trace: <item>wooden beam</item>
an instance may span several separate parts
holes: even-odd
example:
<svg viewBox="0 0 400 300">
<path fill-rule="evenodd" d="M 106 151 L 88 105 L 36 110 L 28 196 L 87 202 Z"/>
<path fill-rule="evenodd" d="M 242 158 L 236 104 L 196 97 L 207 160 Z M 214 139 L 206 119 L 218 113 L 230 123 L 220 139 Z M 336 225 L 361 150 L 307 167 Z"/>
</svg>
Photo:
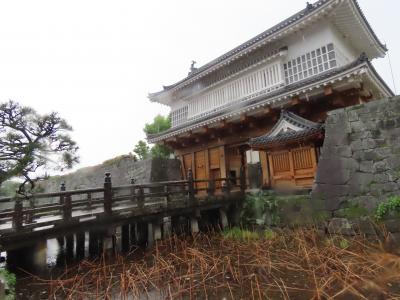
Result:
<svg viewBox="0 0 400 300">
<path fill-rule="evenodd" d="M 334 97 L 332 101 L 332 105 L 334 105 L 336 107 L 344 107 L 345 105 L 345 103 L 343 97 L 340 95 L 338 95 Z"/>
<path fill-rule="evenodd" d="M 300 104 L 300 102 L 301 102 L 299 97 L 298 96 L 294 96 L 296 97 L 293 97 L 291 101 L 291 105 L 294 106 Z"/>
<path fill-rule="evenodd" d="M 273 109 L 269 106 L 268 106 L 264 108 L 263 111 L 264 114 L 269 114 L 273 112 Z"/>
<path fill-rule="evenodd" d="M 227 124 L 226 120 L 223 120 L 219 122 L 217 126 L 219 128 L 226 128 L 228 123 Z"/>
<path fill-rule="evenodd" d="M 331 95 L 333 94 L 333 90 L 332 86 L 329 85 L 329 86 L 324 87 L 324 95 L 327 96 Z"/>
</svg>

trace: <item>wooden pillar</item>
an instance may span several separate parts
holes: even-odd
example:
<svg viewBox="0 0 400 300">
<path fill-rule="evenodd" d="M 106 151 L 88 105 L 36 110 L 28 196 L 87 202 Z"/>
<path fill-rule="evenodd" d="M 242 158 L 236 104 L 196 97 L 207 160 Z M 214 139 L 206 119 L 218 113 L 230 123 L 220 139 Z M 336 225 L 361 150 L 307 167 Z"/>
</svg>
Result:
<svg viewBox="0 0 400 300">
<path fill-rule="evenodd" d="M 109 172 L 107 172 L 106 174 L 105 172 L 104 187 L 104 213 L 107 215 L 111 215 L 112 213 L 112 188 L 111 177 Z"/>
<path fill-rule="evenodd" d="M 85 232 L 78 232 L 76 235 L 76 257 L 80 259 L 84 258 L 85 256 Z"/>
<path fill-rule="evenodd" d="M 171 217 L 164 217 L 163 220 L 162 228 L 163 238 L 169 238 L 171 235 Z"/>
<path fill-rule="evenodd" d="M 228 220 L 227 215 L 225 210 L 221 208 L 220 210 L 219 208 L 220 221 L 220 225 L 222 230 L 223 230 L 228 227 L 229 223 L 228 225 Z"/>
<path fill-rule="evenodd" d="M 140 185 L 137 196 L 138 202 L 138 208 L 140 209 L 144 209 L 145 205 L 145 199 L 143 186 L 142 188 Z"/>
<path fill-rule="evenodd" d="M 199 231 L 199 225 L 198 220 L 197 218 L 193 216 L 194 217 L 190 217 L 190 229 L 192 234 L 198 233 Z"/>
<path fill-rule="evenodd" d="M 138 238 L 137 229 L 137 223 L 131 223 L 130 225 L 129 223 L 130 231 L 130 245 L 137 245 Z"/>
<path fill-rule="evenodd" d="M 66 190 L 66 186 L 64 181 L 63 183 L 61 183 L 60 187 L 60 191 L 63 192 L 67 191 Z M 61 195 L 59 200 L 59 204 L 62 205 L 64 205 L 64 195 Z"/>
<path fill-rule="evenodd" d="M 134 185 L 136 181 L 134 178 L 131 178 L 130 182 L 132 186 L 130 189 L 131 200 L 133 203 L 136 199 L 136 191 Z"/>
<path fill-rule="evenodd" d="M 262 174 L 263 186 L 270 186 L 269 177 L 269 172 L 267 159 L 267 155 L 266 151 L 261 150 L 260 152 L 259 150 L 260 156 L 260 161 L 262 170 Z"/>
<path fill-rule="evenodd" d="M 228 169 L 225 152 L 225 146 L 221 146 L 219 147 L 220 161 L 220 174 L 221 178 L 226 178 L 227 176 L 227 169 Z"/>
<path fill-rule="evenodd" d="M 148 222 L 147 225 L 147 248 L 149 248 L 153 247 L 154 243 L 154 237 L 153 224 L 152 222 Z"/>
<path fill-rule="evenodd" d="M 73 259 L 74 255 L 74 235 L 72 234 L 70 234 L 65 237 L 66 243 L 66 257 L 67 261 L 71 261 Z"/>
<path fill-rule="evenodd" d="M 154 222 L 153 223 L 154 238 L 155 242 L 156 240 L 160 240 L 162 239 L 162 235 L 161 224 L 159 220 L 158 220 Z"/>
<path fill-rule="evenodd" d="M 169 205 L 171 200 L 170 195 L 170 189 L 168 185 L 166 185 L 164 186 L 165 200 L 168 207 Z"/>
<path fill-rule="evenodd" d="M 245 192 L 247 184 L 246 173 L 246 157 L 244 149 L 240 149 L 241 163 L 240 172 L 241 180 L 240 184 L 242 193 L 243 192 Z"/>
<path fill-rule="evenodd" d="M 121 245 L 122 251 L 126 252 L 129 251 L 130 245 L 130 225 L 128 224 L 123 224 L 121 228 Z"/>
<path fill-rule="evenodd" d="M 89 255 L 92 257 L 98 255 L 99 251 L 99 235 L 98 231 L 93 230 L 89 232 Z"/>
<path fill-rule="evenodd" d="M 72 217 L 72 201 L 71 196 L 70 194 L 66 194 L 64 198 L 63 216 L 64 221 L 69 221 Z"/>
<path fill-rule="evenodd" d="M 146 246 L 148 235 L 148 226 L 146 222 L 139 222 L 136 224 L 137 232 L 137 244 L 141 246 Z"/>
<path fill-rule="evenodd" d="M 23 227 L 23 204 L 22 199 L 18 198 L 15 198 L 14 203 L 14 210 L 13 217 L 12 226 L 15 231 L 21 230 Z"/>
<path fill-rule="evenodd" d="M 195 200 L 195 193 L 194 182 L 193 173 L 191 168 L 189 168 L 187 177 L 188 179 L 188 194 L 189 202 L 190 204 L 194 204 Z"/>
</svg>

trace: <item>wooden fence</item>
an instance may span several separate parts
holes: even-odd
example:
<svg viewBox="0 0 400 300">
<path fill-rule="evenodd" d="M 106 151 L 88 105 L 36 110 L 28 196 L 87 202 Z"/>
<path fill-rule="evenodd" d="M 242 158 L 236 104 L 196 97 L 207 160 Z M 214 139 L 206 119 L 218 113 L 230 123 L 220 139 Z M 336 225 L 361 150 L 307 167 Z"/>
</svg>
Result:
<svg viewBox="0 0 400 300">
<path fill-rule="evenodd" d="M 186 180 L 161 182 L 145 184 L 135 184 L 133 180 L 130 185 L 112 187 L 110 173 L 105 173 L 104 187 L 67 191 L 65 184 L 62 184 L 59 192 L 49 193 L 39 193 L 25 197 L 7 198 L 0 199 L 0 204 L 8 203 L 14 207 L 0 210 L 0 234 L 10 232 L 31 231 L 38 227 L 55 226 L 60 224 L 81 222 L 82 218 L 91 219 L 100 219 L 119 214 L 135 211 L 144 211 L 148 208 L 155 206 L 169 208 L 172 202 L 185 202 L 187 206 L 195 206 L 206 199 L 211 200 L 216 197 L 228 198 L 232 191 L 245 193 L 246 181 L 243 171 L 238 178 L 222 178 L 211 180 L 193 180 L 193 174 L 190 169 Z M 206 183 L 206 188 L 196 188 L 196 183 Z"/>
</svg>

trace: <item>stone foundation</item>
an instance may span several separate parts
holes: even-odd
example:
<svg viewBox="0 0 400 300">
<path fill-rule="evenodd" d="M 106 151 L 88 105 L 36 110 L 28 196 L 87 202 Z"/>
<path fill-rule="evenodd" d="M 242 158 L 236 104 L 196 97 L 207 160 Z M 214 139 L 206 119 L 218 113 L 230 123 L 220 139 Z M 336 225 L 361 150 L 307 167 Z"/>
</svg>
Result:
<svg viewBox="0 0 400 300">
<path fill-rule="evenodd" d="M 334 217 L 342 218 L 347 217 L 349 213 L 360 215 L 373 212 L 379 203 L 386 200 L 389 196 L 400 195 L 400 97 L 394 97 L 329 112 L 325 127 L 325 139 L 318 167 L 315 184 L 311 195 L 314 207 L 327 210 Z"/>
</svg>

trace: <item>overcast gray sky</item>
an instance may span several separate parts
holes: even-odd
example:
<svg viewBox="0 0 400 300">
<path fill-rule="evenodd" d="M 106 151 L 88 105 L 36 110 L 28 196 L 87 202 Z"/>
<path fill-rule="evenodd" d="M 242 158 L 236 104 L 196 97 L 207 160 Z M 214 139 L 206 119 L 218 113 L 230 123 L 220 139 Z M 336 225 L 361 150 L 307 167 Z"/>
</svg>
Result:
<svg viewBox="0 0 400 300">
<path fill-rule="evenodd" d="M 161 105 L 150 103 L 147 97 L 148 92 L 154 92 L 186 76 L 192 59 L 197 61 L 199 66 L 220 55 L 305 7 L 307 1 L 299 0 L 221 0 L 149 0 L 143 1 L 121 0 L 106 1 L 98 0 L 42 0 L 4 1 L 0 3 L 0 102 L 12 99 L 33 107 L 40 112 L 58 111 L 74 128 L 73 137 L 80 146 L 81 166 L 93 165 L 118 155 L 130 152 L 137 141 L 144 138 L 142 127 L 158 113 L 167 114 L 169 109 Z M 399 22 L 400 0 L 359 0 L 360 5 L 378 36 L 388 46 L 398 92 L 400 89 L 400 55 Z M 393 83 L 387 57 L 373 62 L 379 72 L 393 89 Z"/>
</svg>

